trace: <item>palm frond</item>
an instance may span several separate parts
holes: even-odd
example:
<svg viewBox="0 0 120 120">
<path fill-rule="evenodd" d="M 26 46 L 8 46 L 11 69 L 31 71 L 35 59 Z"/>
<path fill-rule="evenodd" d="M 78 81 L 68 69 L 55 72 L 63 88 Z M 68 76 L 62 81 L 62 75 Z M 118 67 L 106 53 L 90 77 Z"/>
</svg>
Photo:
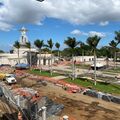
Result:
<svg viewBox="0 0 120 120">
<path fill-rule="evenodd" d="M 30 49 L 31 48 L 31 44 L 32 43 L 28 42 L 26 43 L 26 47 Z"/>
<path fill-rule="evenodd" d="M 116 43 L 113 39 L 109 44 L 112 48 L 116 48 L 117 46 L 117 41 Z"/>
<path fill-rule="evenodd" d="M 18 49 L 20 48 L 20 43 L 17 41 L 16 40 L 13 46 Z"/>
<path fill-rule="evenodd" d="M 120 44 L 120 31 L 115 31 L 115 40 L 117 41 L 117 45 Z"/>
<path fill-rule="evenodd" d="M 64 42 L 69 48 L 74 49 L 76 47 L 77 47 L 78 44 L 79 46 L 79 42 L 75 39 L 77 38 L 72 37 L 74 38 L 68 37 L 67 40 L 64 41 Z"/>
<path fill-rule="evenodd" d="M 40 50 L 44 45 L 44 41 L 42 40 L 37 39 L 34 43 L 35 46 Z"/>
<path fill-rule="evenodd" d="M 101 37 L 99 37 L 96 35 L 92 37 L 90 37 L 87 39 L 87 43 L 91 48 L 95 50 L 97 47 L 97 46 L 101 39 Z"/>
<path fill-rule="evenodd" d="M 55 45 L 58 50 L 60 47 L 60 45 L 57 41 Z"/>
<path fill-rule="evenodd" d="M 52 40 L 53 39 L 51 39 L 47 41 L 47 43 L 46 47 L 50 48 L 51 50 L 53 48 L 54 44 Z"/>
</svg>

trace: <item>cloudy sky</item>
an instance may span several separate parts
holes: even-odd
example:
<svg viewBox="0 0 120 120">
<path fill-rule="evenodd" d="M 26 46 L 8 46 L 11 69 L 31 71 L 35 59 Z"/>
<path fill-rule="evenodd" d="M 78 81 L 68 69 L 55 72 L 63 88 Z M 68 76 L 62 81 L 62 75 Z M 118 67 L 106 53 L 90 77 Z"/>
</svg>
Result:
<svg viewBox="0 0 120 120">
<path fill-rule="evenodd" d="M 99 45 L 99 47 L 103 47 L 101 46 L 106 45 L 113 39 L 114 39 L 114 31 L 116 31 L 120 30 L 120 0 L 44 0 L 43 2 L 39 2 L 35 0 L 0 0 L 0 49 L 7 50 L 9 50 L 14 41 L 19 40 L 20 35 L 19 30 L 22 26 L 24 26 L 29 30 L 27 34 L 29 39 L 32 43 L 37 39 L 42 39 L 46 42 L 49 38 L 53 38 L 54 43 L 57 41 L 63 44 L 64 41 L 68 36 L 75 37 L 79 40 L 85 42 L 88 36 L 98 35 L 98 36 L 102 37 L 102 39 Z M 62 44 L 61 49 L 65 48 Z"/>
</svg>

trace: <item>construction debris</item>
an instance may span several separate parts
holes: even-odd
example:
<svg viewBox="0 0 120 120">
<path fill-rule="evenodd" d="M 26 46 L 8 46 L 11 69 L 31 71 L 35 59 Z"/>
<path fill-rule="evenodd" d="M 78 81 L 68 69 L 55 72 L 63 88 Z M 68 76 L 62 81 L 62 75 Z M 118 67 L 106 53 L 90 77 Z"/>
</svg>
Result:
<svg viewBox="0 0 120 120">
<path fill-rule="evenodd" d="M 120 97 L 114 96 L 113 95 L 101 92 L 98 92 L 94 90 L 88 89 L 87 89 L 82 93 L 85 95 L 86 95 L 97 98 L 110 102 L 114 102 L 115 103 L 120 104 Z"/>
<path fill-rule="evenodd" d="M 43 116 L 43 106 L 47 107 L 46 108 L 46 111 L 44 115 L 44 118 L 53 116 L 53 115 L 57 115 L 60 111 L 61 112 L 64 107 L 64 105 L 56 103 L 47 97 L 46 96 L 42 97 L 42 96 L 39 92 L 34 90 L 30 88 L 24 87 L 26 88 L 20 88 L 8 89 L 4 84 L 0 84 L 2 89 L 1 90 L 2 97 L 4 92 L 5 99 L 7 100 L 7 103 L 16 106 L 20 112 L 19 112 L 18 116 L 19 120 L 38 120 L 42 118 Z M 22 113 L 22 117 L 21 115 Z M 46 114 L 46 117 L 45 116 Z"/>
<path fill-rule="evenodd" d="M 47 116 L 56 115 L 62 111 L 64 107 L 64 106 L 65 105 L 56 103 L 47 97 L 44 97 L 45 105 L 43 105 L 47 107 Z"/>
</svg>

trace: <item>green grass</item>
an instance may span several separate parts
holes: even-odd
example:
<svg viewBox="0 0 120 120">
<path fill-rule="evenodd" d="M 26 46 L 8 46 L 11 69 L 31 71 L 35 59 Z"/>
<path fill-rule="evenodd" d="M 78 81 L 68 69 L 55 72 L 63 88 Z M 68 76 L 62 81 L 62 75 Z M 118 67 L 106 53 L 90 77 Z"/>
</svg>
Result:
<svg viewBox="0 0 120 120">
<path fill-rule="evenodd" d="M 96 87 L 93 82 L 94 81 L 92 81 L 85 79 L 82 78 L 73 80 L 69 79 L 66 79 L 64 80 L 70 83 L 72 83 L 83 86 L 83 87 L 87 87 L 91 86 L 92 88 L 93 89 L 104 92 L 112 94 L 115 94 L 120 95 L 120 85 L 112 84 L 103 83 L 97 82 L 97 83 Z"/>
<path fill-rule="evenodd" d="M 40 70 L 30 70 L 29 73 L 37 75 L 44 76 L 51 77 L 59 76 L 61 74 L 55 73 L 53 72 L 52 76 L 51 75 L 49 71 L 41 71 L 40 73 Z"/>
</svg>

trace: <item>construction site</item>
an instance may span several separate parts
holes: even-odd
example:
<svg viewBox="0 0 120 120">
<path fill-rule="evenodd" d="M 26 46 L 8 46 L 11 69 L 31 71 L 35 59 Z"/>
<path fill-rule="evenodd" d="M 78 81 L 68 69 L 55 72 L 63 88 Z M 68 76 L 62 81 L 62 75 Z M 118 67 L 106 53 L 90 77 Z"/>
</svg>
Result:
<svg viewBox="0 0 120 120">
<path fill-rule="evenodd" d="M 120 112 L 119 114 L 120 108 L 120 101 L 117 97 L 105 97 L 105 95 L 100 99 L 97 98 L 95 93 L 94 94 L 89 91 L 83 87 L 78 86 L 73 84 L 66 83 L 65 81 L 61 80 L 54 79 L 49 77 L 35 75 L 31 74 L 25 70 L 18 70 L 14 71 L 13 68 L 9 67 L 0 67 L 0 72 L 5 73 L 14 73 L 16 76 L 17 82 L 18 83 L 9 85 L 7 84 L 3 81 L 0 82 L 0 114 L 0 120 L 53 120 L 87 120 L 87 119 L 91 120 L 95 119 L 102 120 L 119 120 L 120 118 Z M 70 88 L 66 90 L 65 91 L 65 87 Z M 89 94 L 88 96 L 83 94 Z M 99 96 L 100 98 L 100 93 Z"/>
<path fill-rule="evenodd" d="M 120 120 L 120 26 L 119 28 L 120 20 L 120 0 L 67 0 L 0 0 L 0 74 L 0 120 Z"/>
</svg>

